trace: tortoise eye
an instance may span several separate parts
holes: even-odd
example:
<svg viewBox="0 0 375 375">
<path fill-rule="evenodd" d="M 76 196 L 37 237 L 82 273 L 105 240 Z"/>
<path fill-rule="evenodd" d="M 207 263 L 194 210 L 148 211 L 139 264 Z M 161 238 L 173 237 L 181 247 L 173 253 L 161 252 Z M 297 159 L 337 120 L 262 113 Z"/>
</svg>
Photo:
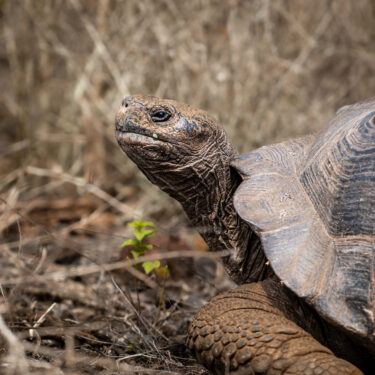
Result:
<svg viewBox="0 0 375 375">
<path fill-rule="evenodd" d="M 164 110 L 158 110 L 160 111 L 153 112 L 151 115 L 152 120 L 155 122 L 163 122 L 168 120 L 171 116 L 172 115 L 168 112 Z"/>
</svg>

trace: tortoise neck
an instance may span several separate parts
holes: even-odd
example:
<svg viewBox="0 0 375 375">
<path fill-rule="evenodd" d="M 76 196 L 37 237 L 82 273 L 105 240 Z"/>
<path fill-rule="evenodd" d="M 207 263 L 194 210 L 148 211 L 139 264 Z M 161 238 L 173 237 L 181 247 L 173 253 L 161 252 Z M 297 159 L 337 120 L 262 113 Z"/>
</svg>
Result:
<svg viewBox="0 0 375 375">
<path fill-rule="evenodd" d="M 249 225 L 241 219 L 234 208 L 233 195 L 242 181 L 241 177 L 230 165 L 230 161 L 237 156 L 234 150 L 232 155 L 215 154 L 215 162 L 210 163 L 211 167 L 207 173 L 207 164 L 202 161 L 193 168 L 189 167 L 189 173 L 185 174 L 182 180 L 176 181 L 172 185 L 175 189 L 162 189 L 181 203 L 190 221 L 195 227 L 208 245 L 210 251 L 233 250 L 233 254 L 223 259 L 225 267 L 233 281 L 239 284 L 262 280 L 269 276 L 269 270 L 258 236 L 251 230 Z"/>
<path fill-rule="evenodd" d="M 211 170 L 203 178 L 202 174 L 197 171 L 194 175 L 189 177 L 189 186 L 188 191 L 184 190 L 177 198 L 179 200 L 191 222 L 202 236 L 207 243 L 211 251 L 219 251 L 232 248 L 237 249 L 243 245 L 241 233 L 247 232 L 246 227 L 238 215 L 234 208 L 233 201 L 233 196 L 235 191 L 241 182 L 241 178 L 229 165 L 229 161 L 219 160 Z"/>
<path fill-rule="evenodd" d="M 270 276 L 272 272 L 268 266 L 259 238 L 246 222 L 241 219 L 234 208 L 233 195 L 243 179 L 230 165 L 231 161 L 238 155 L 226 137 L 222 136 L 199 153 L 185 162 L 173 163 L 169 160 L 160 164 L 156 167 L 152 162 L 148 163 L 139 162 L 138 166 L 153 183 L 178 201 L 184 209 L 190 221 L 196 228 L 208 245 L 210 251 L 233 250 L 233 254 L 223 259 L 224 266 L 232 279 L 239 284 L 262 280 Z"/>
</svg>

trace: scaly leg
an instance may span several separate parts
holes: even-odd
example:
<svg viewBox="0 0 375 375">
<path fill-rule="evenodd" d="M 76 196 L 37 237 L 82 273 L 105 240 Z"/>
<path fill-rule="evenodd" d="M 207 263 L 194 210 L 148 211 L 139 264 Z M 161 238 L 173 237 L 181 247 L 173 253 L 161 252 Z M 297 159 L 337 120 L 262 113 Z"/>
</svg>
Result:
<svg viewBox="0 0 375 375">
<path fill-rule="evenodd" d="M 269 298 L 261 282 L 242 285 L 213 299 L 198 312 L 190 327 L 187 341 L 190 349 L 194 352 L 199 361 L 216 374 L 247 375 L 257 374 L 282 375 L 363 375 L 361 371 L 348 362 L 335 356 L 328 348 L 322 345 L 307 332 L 285 317 L 281 310 L 276 307 Z"/>
</svg>

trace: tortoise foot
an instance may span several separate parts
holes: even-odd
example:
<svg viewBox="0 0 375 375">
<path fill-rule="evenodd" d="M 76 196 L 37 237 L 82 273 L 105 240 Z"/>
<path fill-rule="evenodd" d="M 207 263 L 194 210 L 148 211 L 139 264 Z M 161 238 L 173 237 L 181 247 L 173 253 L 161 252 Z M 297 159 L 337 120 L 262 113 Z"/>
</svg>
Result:
<svg viewBox="0 0 375 375">
<path fill-rule="evenodd" d="M 322 375 L 355 375 L 362 374 L 362 372 L 354 366 L 348 362 L 337 357 L 332 354 L 320 353 L 316 352 L 308 355 L 303 356 L 303 358 L 297 359 L 295 363 L 288 368 L 283 374 L 288 375 L 308 374 L 315 375 L 321 374 Z"/>
<path fill-rule="evenodd" d="M 216 374 L 249 375 L 255 374 L 284 375 L 362 375 L 361 371 L 348 362 L 335 356 L 329 349 L 322 345 L 309 334 L 293 322 L 284 317 L 278 309 L 273 307 L 260 285 L 256 284 L 246 284 L 216 297 L 198 312 L 190 327 L 187 342 L 189 349 L 193 351 L 199 361 Z"/>
</svg>

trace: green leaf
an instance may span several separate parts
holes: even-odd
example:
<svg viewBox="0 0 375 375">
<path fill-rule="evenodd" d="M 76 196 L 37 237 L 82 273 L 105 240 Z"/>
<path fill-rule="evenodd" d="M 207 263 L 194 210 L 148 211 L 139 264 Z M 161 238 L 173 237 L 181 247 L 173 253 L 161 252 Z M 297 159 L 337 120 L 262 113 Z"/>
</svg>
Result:
<svg viewBox="0 0 375 375">
<path fill-rule="evenodd" d="M 152 250 L 153 249 L 153 245 L 151 244 L 146 244 L 148 245 L 144 245 L 144 248 L 148 250 Z"/>
<path fill-rule="evenodd" d="M 134 221 L 129 223 L 128 222 L 127 226 L 133 227 L 137 229 L 141 229 L 142 227 L 142 222 L 140 221 Z"/>
<path fill-rule="evenodd" d="M 135 228 L 139 230 L 145 227 L 153 227 L 155 226 L 153 222 L 144 222 L 141 220 L 137 220 L 139 221 L 134 221 L 127 224 L 127 225 Z"/>
<path fill-rule="evenodd" d="M 147 261 L 142 263 L 142 267 L 143 267 L 146 274 L 148 274 L 153 270 L 158 268 L 159 266 L 160 268 L 160 261 L 156 260 L 157 261 Z"/>
<path fill-rule="evenodd" d="M 166 265 L 157 269 L 155 269 L 155 272 L 160 276 L 163 278 L 166 278 L 168 276 L 169 272 L 168 265 Z"/>
<path fill-rule="evenodd" d="M 142 242 L 144 238 L 144 233 L 141 231 L 137 229 L 135 230 L 134 231 L 134 235 L 139 242 Z"/>
<path fill-rule="evenodd" d="M 140 256 L 144 255 L 144 251 L 141 249 L 135 248 L 137 249 L 131 250 L 131 254 L 132 254 L 134 259 L 136 259 Z"/>
<path fill-rule="evenodd" d="M 141 242 L 146 238 L 154 235 L 155 231 L 153 230 L 140 230 L 136 229 L 133 234 L 139 242 Z"/>
<path fill-rule="evenodd" d="M 138 245 L 139 243 L 140 242 L 135 239 L 131 238 L 132 239 L 129 239 L 125 241 L 121 244 L 121 247 L 124 247 L 130 245 Z"/>
<path fill-rule="evenodd" d="M 142 232 L 144 236 L 144 238 L 146 238 L 154 235 L 155 234 L 155 230 L 149 229 L 147 230 L 143 230 Z"/>
<path fill-rule="evenodd" d="M 149 250 L 148 245 L 141 244 L 143 245 L 137 245 L 135 248 L 135 250 L 139 251 L 137 252 L 142 252 L 143 255 L 145 252 L 145 250 Z"/>
<path fill-rule="evenodd" d="M 154 223 L 149 221 L 150 222 L 142 222 L 142 227 L 155 227 L 155 224 Z"/>
<path fill-rule="evenodd" d="M 135 348 L 136 350 L 136 346 L 133 342 L 129 342 L 127 350 L 127 353 L 134 353 L 136 352 Z"/>
</svg>

